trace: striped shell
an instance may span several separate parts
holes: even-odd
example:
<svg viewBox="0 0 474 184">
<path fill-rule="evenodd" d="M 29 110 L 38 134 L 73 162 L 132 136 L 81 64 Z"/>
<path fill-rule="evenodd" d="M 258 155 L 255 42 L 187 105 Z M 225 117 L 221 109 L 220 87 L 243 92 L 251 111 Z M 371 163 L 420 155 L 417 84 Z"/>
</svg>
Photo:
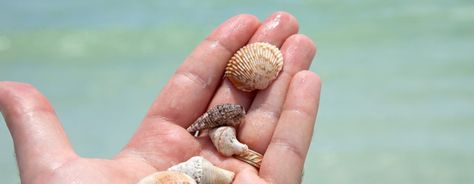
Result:
<svg viewBox="0 0 474 184">
<path fill-rule="evenodd" d="M 263 155 L 257 152 L 252 150 L 253 149 L 247 149 L 242 153 L 238 155 L 234 155 L 234 157 L 251 165 L 257 168 L 258 170 L 260 167 L 263 159 Z"/>
<path fill-rule="evenodd" d="M 234 126 L 239 124 L 243 119 L 245 114 L 245 110 L 241 105 L 235 104 L 222 104 L 214 107 L 210 109 L 196 120 L 196 121 L 187 128 L 187 131 L 191 133 L 205 129 L 208 129 L 224 125 Z"/>
<path fill-rule="evenodd" d="M 161 172 L 156 172 L 152 174 L 147 176 L 139 181 L 137 184 L 196 184 L 196 181 L 186 174 L 185 173 L 170 171 L 159 171 Z"/>
<path fill-rule="evenodd" d="M 269 44 L 270 43 L 257 42 L 245 46 L 236 52 L 227 65 L 225 75 L 233 84 L 237 88 L 243 91 L 248 92 L 252 91 L 256 89 L 261 90 L 267 88 L 273 80 L 277 77 L 283 66 L 283 57 L 279 49 L 273 45 Z"/>
</svg>

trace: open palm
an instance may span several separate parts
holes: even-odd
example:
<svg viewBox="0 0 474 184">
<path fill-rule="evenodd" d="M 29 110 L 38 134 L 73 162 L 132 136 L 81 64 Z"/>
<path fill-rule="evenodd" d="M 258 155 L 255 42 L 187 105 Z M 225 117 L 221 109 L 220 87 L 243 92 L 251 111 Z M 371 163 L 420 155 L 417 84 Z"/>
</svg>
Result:
<svg viewBox="0 0 474 184">
<path fill-rule="evenodd" d="M 30 85 L 12 82 L 0 82 L 0 108 L 14 141 L 22 183 L 135 183 L 143 177 L 156 171 L 162 170 L 197 155 L 203 156 L 217 166 L 236 172 L 234 183 L 299 183 L 311 138 L 319 101 L 320 81 L 316 74 L 307 71 L 315 54 L 315 47 L 312 41 L 304 35 L 297 34 L 298 26 L 296 19 L 288 13 L 278 11 L 261 23 L 253 15 L 240 15 L 229 19 L 210 34 L 189 56 L 179 68 L 154 102 L 139 128 L 128 144 L 113 158 L 109 160 L 79 157 L 73 150 L 62 127 L 51 106 L 44 96 Z M 195 138 L 184 129 L 210 107 L 225 103 L 237 103 L 248 109 L 246 120 L 238 129 L 238 139 L 253 149 L 265 155 L 260 170 L 234 158 L 224 157 L 217 153 L 209 138 L 205 136 Z M 235 51 L 250 42 L 267 42 L 281 48 L 284 58 L 284 67 L 282 72 L 269 88 L 262 91 L 247 93 L 236 90 L 227 80 L 221 80 L 226 63 Z"/>
</svg>

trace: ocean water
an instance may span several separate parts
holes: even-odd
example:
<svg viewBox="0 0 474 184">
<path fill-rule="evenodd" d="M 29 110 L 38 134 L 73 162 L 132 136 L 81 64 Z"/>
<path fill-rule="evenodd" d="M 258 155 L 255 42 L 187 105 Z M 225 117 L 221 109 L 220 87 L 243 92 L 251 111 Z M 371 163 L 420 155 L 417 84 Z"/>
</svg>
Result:
<svg viewBox="0 0 474 184">
<path fill-rule="evenodd" d="M 255 14 L 262 20 L 273 12 L 283 10 L 294 14 L 300 22 L 300 32 L 312 38 L 318 44 L 318 53 L 311 68 L 322 77 L 323 87 L 317 125 L 305 167 L 304 183 L 388 183 L 474 183 L 474 65 L 474 3 L 466 0 L 377 1 L 373 0 L 313 1 L 238 1 L 233 2 L 213 1 L 179 2 L 147 1 L 122 2 L 110 1 L 62 1 L 58 0 L 36 1 L 12 1 L 0 0 L 0 80 L 10 80 L 31 83 L 44 93 L 53 104 L 76 151 L 84 157 L 110 158 L 121 149 L 134 132 L 154 98 L 189 52 L 215 27 L 229 17 L 242 13 Z M 0 125 L 0 183 L 20 183 L 11 138 L 2 118 Z"/>
</svg>

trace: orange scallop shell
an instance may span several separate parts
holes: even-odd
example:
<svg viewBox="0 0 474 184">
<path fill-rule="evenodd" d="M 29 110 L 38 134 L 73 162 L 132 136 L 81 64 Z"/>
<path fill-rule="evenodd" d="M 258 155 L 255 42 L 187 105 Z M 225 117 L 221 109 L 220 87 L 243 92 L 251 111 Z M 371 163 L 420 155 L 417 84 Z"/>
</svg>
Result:
<svg viewBox="0 0 474 184">
<path fill-rule="evenodd" d="M 248 92 L 252 91 L 256 89 L 261 90 L 267 88 L 275 78 L 276 78 L 283 67 L 283 58 L 282 54 L 278 48 L 268 43 L 256 42 L 245 46 L 238 50 L 229 61 L 226 68 L 225 75 L 232 83 L 237 88 L 243 91 Z"/>
</svg>

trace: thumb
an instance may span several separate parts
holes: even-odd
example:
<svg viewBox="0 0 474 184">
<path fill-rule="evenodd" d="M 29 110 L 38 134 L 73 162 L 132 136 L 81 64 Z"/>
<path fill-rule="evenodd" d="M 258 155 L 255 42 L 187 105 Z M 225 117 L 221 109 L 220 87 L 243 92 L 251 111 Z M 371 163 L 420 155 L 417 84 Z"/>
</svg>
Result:
<svg viewBox="0 0 474 184">
<path fill-rule="evenodd" d="M 0 82 L 0 110 L 2 113 L 13 139 L 16 155 L 21 177 L 23 181 L 27 181 L 33 178 L 37 178 L 39 174 L 54 170 L 70 159 L 77 158 L 58 119 L 55 114 L 53 109 L 45 97 L 31 85 L 12 82 Z"/>
</svg>

